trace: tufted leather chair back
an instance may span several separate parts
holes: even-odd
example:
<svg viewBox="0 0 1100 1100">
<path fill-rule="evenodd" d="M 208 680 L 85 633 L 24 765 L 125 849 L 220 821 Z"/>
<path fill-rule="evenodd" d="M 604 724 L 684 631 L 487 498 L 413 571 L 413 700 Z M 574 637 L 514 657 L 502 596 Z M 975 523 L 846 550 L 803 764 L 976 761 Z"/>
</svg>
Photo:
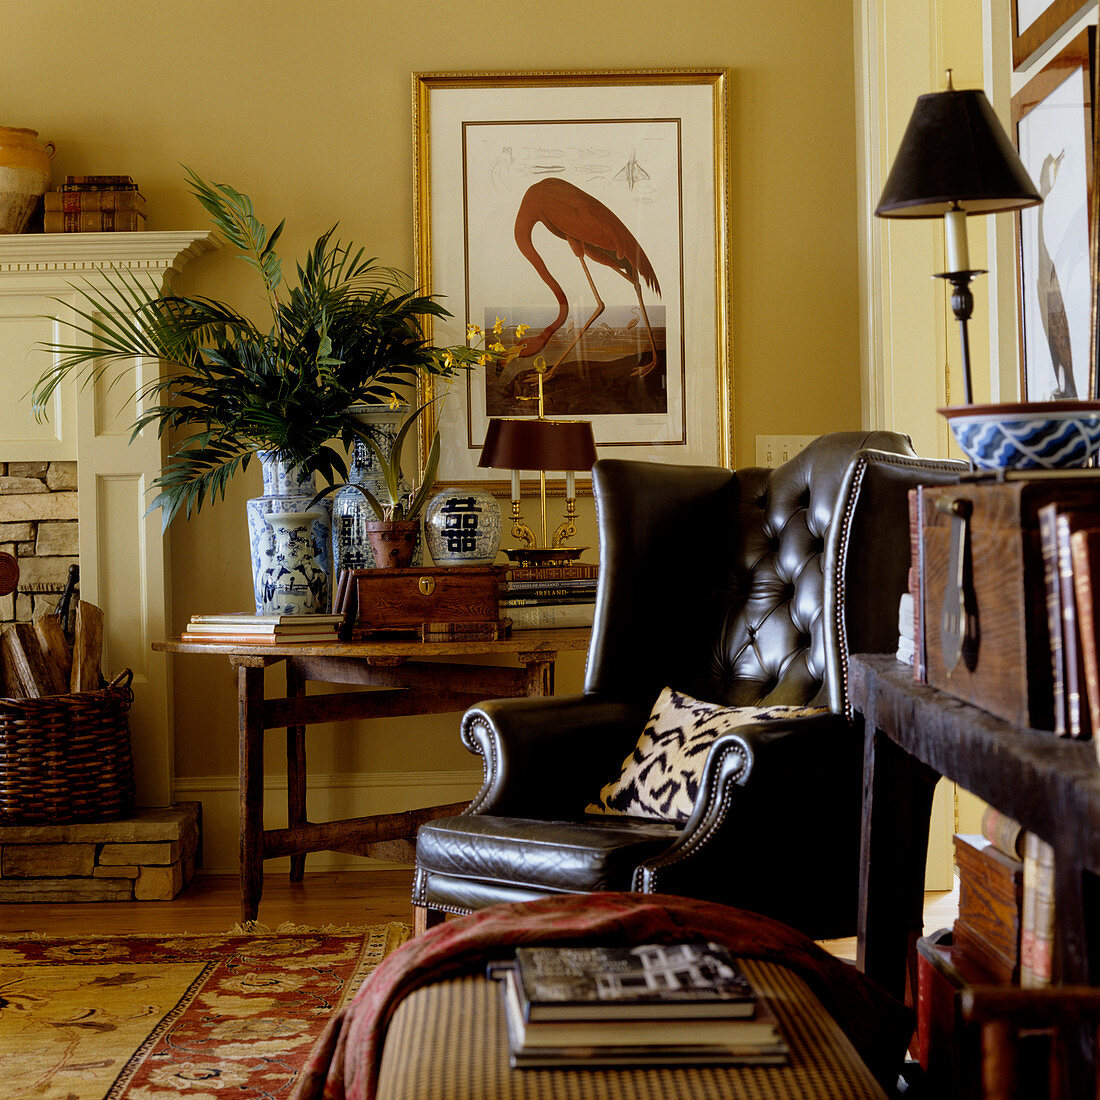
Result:
<svg viewBox="0 0 1100 1100">
<path fill-rule="evenodd" d="M 834 703 L 838 699 L 836 650 L 827 635 L 837 627 L 826 613 L 826 572 L 835 566 L 836 543 L 830 548 L 830 533 L 847 471 L 856 453 L 868 448 L 913 457 L 908 437 L 894 432 L 847 432 L 824 435 L 777 469 L 676 467 L 619 460 L 600 460 L 592 470 L 601 544 L 601 579 L 585 689 L 648 707 L 666 684 L 708 701 L 734 705 Z M 873 614 L 885 616 L 896 641 L 897 589 L 893 589 Z M 894 525 L 895 537 L 908 538 L 908 524 Z"/>
</svg>

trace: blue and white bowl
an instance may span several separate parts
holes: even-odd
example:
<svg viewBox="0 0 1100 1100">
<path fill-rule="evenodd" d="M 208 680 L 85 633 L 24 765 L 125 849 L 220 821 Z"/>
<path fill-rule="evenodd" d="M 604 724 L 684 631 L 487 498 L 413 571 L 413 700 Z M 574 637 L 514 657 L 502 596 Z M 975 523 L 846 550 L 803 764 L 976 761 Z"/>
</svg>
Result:
<svg viewBox="0 0 1100 1100">
<path fill-rule="evenodd" d="M 1100 401 L 1068 401 L 966 405 L 939 408 L 938 412 L 947 419 L 958 445 L 978 469 L 994 471 L 1010 469 L 1023 470 L 1076 468 L 1086 466 L 1100 449 Z"/>
</svg>

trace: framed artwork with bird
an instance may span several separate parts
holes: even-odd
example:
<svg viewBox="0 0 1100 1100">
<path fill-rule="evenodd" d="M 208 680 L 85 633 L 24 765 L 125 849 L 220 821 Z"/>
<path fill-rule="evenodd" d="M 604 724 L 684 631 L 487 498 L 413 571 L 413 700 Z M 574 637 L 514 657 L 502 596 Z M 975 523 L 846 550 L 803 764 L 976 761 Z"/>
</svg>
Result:
<svg viewBox="0 0 1100 1100">
<path fill-rule="evenodd" d="M 419 284 L 440 298 L 453 317 L 434 322 L 437 341 L 462 342 L 468 331 L 485 332 L 509 353 L 461 377 L 431 410 L 440 434 L 440 480 L 476 483 L 487 474 L 476 465 L 490 417 L 535 415 L 540 386 L 547 417 L 591 420 L 600 453 L 702 463 L 727 462 L 732 451 L 728 287 L 726 71 L 647 70 L 594 73 L 414 73 L 417 263 Z"/>
<path fill-rule="evenodd" d="M 1094 78 L 1095 28 L 1088 28 L 1068 43 L 1012 98 L 1012 116 L 1020 158 L 1037 185 L 1044 202 L 1017 214 L 1017 278 L 1023 399 L 1029 401 L 1092 399 L 1096 392 L 1096 370 L 1092 352 L 1096 280 L 1090 242 L 1094 164 L 1092 107 Z"/>
</svg>

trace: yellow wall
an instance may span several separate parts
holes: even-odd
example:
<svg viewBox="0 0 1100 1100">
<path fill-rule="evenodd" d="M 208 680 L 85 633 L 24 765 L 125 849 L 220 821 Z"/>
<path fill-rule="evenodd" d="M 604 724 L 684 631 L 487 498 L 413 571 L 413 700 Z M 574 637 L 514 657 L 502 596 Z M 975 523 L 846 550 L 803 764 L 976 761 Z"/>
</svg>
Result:
<svg viewBox="0 0 1100 1100">
<path fill-rule="evenodd" d="M 860 426 L 852 4 L 781 0 L 759 5 L 710 0 L 672 7 L 656 0 L 567 0 L 535 6 L 500 0 L 419 3 L 255 0 L 185 0 L 159 5 L 136 0 L 65 0 L 61 7 L 24 0 L 0 0 L 5 64 L 0 69 L 0 122 L 34 128 L 57 145 L 54 181 L 69 173 L 132 173 L 149 201 L 148 229 L 207 228 L 205 215 L 183 187 L 181 163 L 248 192 L 268 225 L 288 219 L 280 250 L 286 270 L 331 223 L 387 263 L 412 269 L 411 73 L 418 70 L 691 67 L 730 67 L 730 210 L 735 457 L 739 465 L 753 462 L 755 433 L 811 434 Z M 214 508 L 170 535 L 175 629 L 193 612 L 247 606 L 251 593 L 242 502 L 259 491 L 259 471 L 250 470 Z M 224 664 L 210 658 L 175 659 L 176 769 L 178 777 L 233 775 L 236 768 L 234 690 Z M 312 761 L 323 771 L 462 769 L 473 764 L 457 742 L 454 717 L 395 722 L 365 738 L 318 738 Z M 230 299 L 246 311 L 257 298 L 247 268 L 224 251 L 192 262 L 176 289 Z M 565 661 L 558 688 L 579 689 L 583 661 Z M 594 539 L 588 504 L 586 542 Z"/>
</svg>

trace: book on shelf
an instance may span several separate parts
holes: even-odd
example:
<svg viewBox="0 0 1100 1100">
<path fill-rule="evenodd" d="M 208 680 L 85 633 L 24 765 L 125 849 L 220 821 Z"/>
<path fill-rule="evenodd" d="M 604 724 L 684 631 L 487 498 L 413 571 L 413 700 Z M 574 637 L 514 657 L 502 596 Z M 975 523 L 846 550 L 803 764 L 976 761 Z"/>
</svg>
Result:
<svg viewBox="0 0 1100 1100">
<path fill-rule="evenodd" d="M 337 626 L 343 622 L 343 616 L 339 614 L 254 614 L 246 612 L 231 612 L 227 613 L 201 614 L 191 615 L 189 629 L 201 624 L 222 627 L 232 626 L 235 632 L 250 631 L 264 632 L 276 628 L 289 628 L 297 630 Z"/>
<path fill-rule="evenodd" d="M 1083 737 L 1092 729 L 1085 696 L 1086 679 L 1075 598 L 1071 539 L 1074 531 L 1100 525 L 1100 511 L 1074 509 L 1067 511 L 1054 502 L 1043 506 L 1037 512 L 1042 560 L 1051 658 L 1054 732 L 1060 736 Z"/>
<path fill-rule="evenodd" d="M 132 177 L 128 175 L 116 174 L 99 175 L 66 175 L 64 183 L 58 189 L 72 191 L 106 189 L 129 190 L 136 190 L 137 186 Z"/>
<path fill-rule="evenodd" d="M 550 589 L 560 589 L 564 591 L 595 591 L 598 586 L 598 580 L 593 578 L 558 579 L 544 579 L 502 580 L 501 587 L 502 591 L 519 591 Z"/>
<path fill-rule="evenodd" d="M 146 200 L 137 190 L 112 190 L 104 189 L 95 191 L 57 191 L 47 192 L 44 196 L 44 209 L 46 213 L 72 213 L 106 211 L 131 211 L 144 214 L 146 210 Z"/>
<path fill-rule="evenodd" d="M 1055 933 L 1054 884 L 1054 852 L 1052 846 L 1031 832 L 1026 832 L 1023 866 L 1023 888 L 1020 947 L 1019 985 L 1025 988 L 1048 987 L 1053 981 L 1053 941 Z"/>
<path fill-rule="evenodd" d="M 590 593 L 566 595 L 549 594 L 531 595 L 526 594 L 516 595 L 507 594 L 500 597 L 499 602 L 501 607 L 548 606 L 563 606 L 590 603 L 595 604 L 595 592 Z"/>
<path fill-rule="evenodd" d="M 578 563 L 548 566 L 520 566 L 506 567 L 502 580 L 504 584 L 526 582 L 533 582 L 539 584 L 581 580 L 598 580 L 598 564 Z"/>
<path fill-rule="evenodd" d="M 758 998 L 738 961 L 721 945 L 710 943 L 687 943 L 670 945 L 646 944 L 628 947 L 517 947 L 515 969 L 524 1018 L 532 1021 L 609 1019 L 751 1017 Z"/>
<path fill-rule="evenodd" d="M 228 629 L 218 632 L 185 630 L 180 637 L 180 641 L 185 643 L 271 646 L 295 643 L 304 643 L 321 644 L 338 639 L 335 630 L 330 628 L 328 632 L 301 632 L 274 634 L 242 633 L 233 633 Z"/>
<path fill-rule="evenodd" d="M 1100 587 L 1100 528 L 1087 528 L 1073 532 L 1070 539 L 1074 590 L 1077 614 L 1079 641 L 1083 667 L 1086 704 L 1094 738 L 1100 730 L 1100 658 L 1097 630 L 1100 620 L 1096 612 L 1095 603 L 1096 591 L 1092 579 L 1095 572 Z"/>
<path fill-rule="evenodd" d="M 1091 732 L 1091 718 L 1087 708 L 1085 671 L 1074 586 L 1071 538 L 1074 531 L 1100 524 L 1100 512 L 1059 511 L 1056 517 L 1056 542 L 1059 573 L 1062 620 L 1062 649 L 1064 656 L 1066 731 L 1070 737 L 1088 737 Z"/>
<path fill-rule="evenodd" d="M 499 590 L 502 598 L 542 598 L 546 599 L 569 598 L 584 598 L 595 599 L 597 592 L 597 582 L 585 582 L 538 585 L 526 583 L 501 585 Z"/>
<path fill-rule="evenodd" d="M 591 626 L 594 621 L 595 600 L 569 604 L 554 604 L 540 603 L 529 606 L 511 606 L 507 609 L 514 630 L 537 629 L 547 629 Z"/>
<path fill-rule="evenodd" d="M 140 231 L 145 229 L 145 214 L 132 211 L 100 210 L 102 211 L 48 212 L 44 214 L 44 232 L 50 233 L 65 232 L 109 232 Z"/>
<path fill-rule="evenodd" d="M 1021 825 L 1017 821 L 991 806 L 986 806 L 982 815 L 980 827 L 981 835 L 988 840 L 1001 852 L 1021 861 L 1024 855 L 1024 835 Z"/>
<path fill-rule="evenodd" d="M 292 625 L 263 625 L 259 627 L 252 627 L 242 624 L 190 623 L 184 628 L 188 634 L 228 634 L 278 638 L 290 635 L 301 636 L 307 635 L 322 638 L 335 635 L 338 628 L 335 624 L 320 624 L 314 625 L 304 624 L 298 628 Z"/>
<path fill-rule="evenodd" d="M 913 596 L 911 592 L 906 592 L 901 595 L 899 602 L 898 625 L 898 634 L 899 638 L 896 656 L 899 661 L 912 665 L 915 659 L 915 641 L 914 630 L 915 620 Z"/>
<path fill-rule="evenodd" d="M 925 682 L 924 618 L 923 599 L 921 588 L 923 577 L 923 487 L 918 487 L 907 492 L 911 561 L 908 576 L 908 590 L 913 599 L 913 617 L 912 661 L 914 681 Z"/>
</svg>

